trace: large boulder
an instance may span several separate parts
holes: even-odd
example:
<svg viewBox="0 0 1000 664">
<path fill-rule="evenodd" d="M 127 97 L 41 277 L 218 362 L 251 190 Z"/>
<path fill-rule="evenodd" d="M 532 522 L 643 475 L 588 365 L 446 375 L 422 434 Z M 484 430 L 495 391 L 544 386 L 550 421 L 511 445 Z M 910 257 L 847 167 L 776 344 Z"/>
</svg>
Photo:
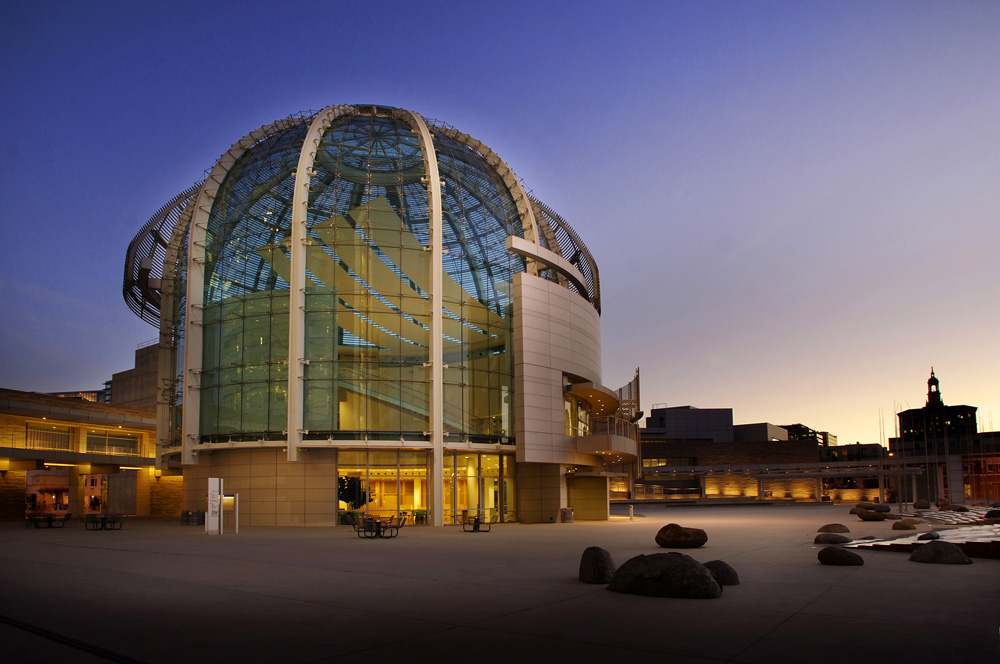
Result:
<svg viewBox="0 0 1000 664">
<path fill-rule="evenodd" d="M 837 547 L 827 547 L 819 551 L 818 558 L 819 562 L 824 565 L 843 566 L 859 566 L 864 564 L 864 559 L 857 553 Z"/>
<path fill-rule="evenodd" d="M 661 528 L 655 536 L 655 541 L 660 547 L 667 548 L 697 548 L 703 546 L 707 541 L 708 537 L 706 532 L 702 529 L 685 527 L 672 523 Z"/>
<path fill-rule="evenodd" d="M 814 539 L 814 544 L 842 544 L 852 542 L 851 538 L 835 533 L 819 533 Z"/>
<path fill-rule="evenodd" d="M 733 585 L 739 585 L 740 583 L 737 572 L 726 562 L 719 560 L 715 560 L 704 563 L 704 567 L 709 570 L 720 586 Z"/>
<path fill-rule="evenodd" d="M 827 524 L 819 528 L 817 532 L 824 533 L 842 533 L 851 532 L 847 526 L 837 523 L 830 523 L 832 524 Z"/>
<path fill-rule="evenodd" d="M 616 568 L 611 554 L 601 547 L 591 546 L 582 553 L 579 569 L 579 580 L 585 583 L 596 584 L 606 584 L 611 580 Z"/>
<path fill-rule="evenodd" d="M 869 510 L 858 507 L 854 513 L 863 521 L 884 521 L 886 518 L 886 513 Z"/>
<path fill-rule="evenodd" d="M 701 599 L 719 598 L 722 594 L 722 587 L 708 569 L 687 555 L 675 552 L 646 555 L 640 555 L 628 560 L 616 570 L 607 588 L 615 592 L 650 596 Z"/>
<path fill-rule="evenodd" d="M 892 530 L 916 530 L 915 524 L 908 523 L 904 520 L 905 521 L 900 521 L 894 522 L 892 526 Z"/>
<path fill-rule="evenodd" d="M 941 540 L 935 540 L 919 546 L 912 552 L 909 560 L 915 562 L 941 564 L 972 564 L 973 562 L 956 544 Z"/>
</svg>

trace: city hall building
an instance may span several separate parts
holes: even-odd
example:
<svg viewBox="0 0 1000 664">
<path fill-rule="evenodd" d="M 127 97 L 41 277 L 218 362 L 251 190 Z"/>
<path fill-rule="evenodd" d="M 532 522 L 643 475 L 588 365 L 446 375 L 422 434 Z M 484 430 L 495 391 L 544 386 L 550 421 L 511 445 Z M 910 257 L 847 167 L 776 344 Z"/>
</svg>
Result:
<svg viewBox="0 0 1000 664">
<path fill-rule="evenodd" d="M 394 107 L 341 105 L 288 117 L 248 133 L 219 158 L 204 180 L 172 199 L 147 222 L 129 246 L 125 269 L 125 299 L 138 316 L 159 327 L 158 361 L 157 462 L 163 472 L 183 472 L 183 509 L 204 509 L 208 477 L 223 478 L 226 493 L 238 493 L 242 525 L 334 525 L 349 511 L 406 517 L 408 523 L 449 524 L 475 514 L 502 521 L 553 522 L 573 507 L 577 519 L 607 519 L 609 492 L 630 487 L 637 450 L 638 377 L 619 391 L 602 386 L 598 266 L 577 233 L 552 210 L 529 194 L 509 166 L 487 146 L 452 127 Z"/>
</svg>

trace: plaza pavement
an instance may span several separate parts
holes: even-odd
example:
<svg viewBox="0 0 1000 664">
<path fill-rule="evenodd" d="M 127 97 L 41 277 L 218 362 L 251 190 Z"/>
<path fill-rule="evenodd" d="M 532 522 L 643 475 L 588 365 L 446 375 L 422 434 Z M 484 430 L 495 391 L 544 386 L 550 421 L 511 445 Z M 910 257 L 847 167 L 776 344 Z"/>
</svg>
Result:
<svg viewBox="0 0 1000 664">
<path fill-rule="evenodd" d="M 930 565 L 909 562 L 907 554 L 863 551 L 864 567 L 820 566 L 813 539 L 819 526 L 832 522 L 847 524 L 853 537 L 891 535 L 891 522 L 860 522 L 843 504 L 729 507 L 639 507 L 636 519 L 539 525 L 500 524 L 489 533 L 465 533 L 459 528 L 404 527 L 397 539 L 360 540 L 350 528 L 243 528 L 239 535 L 207 536 L 200 527 L 150 520 L 130 520 L 121 531 L 86 531 L 78 521 L 63 529 L 32 529 L 17 523 L 0 523 L 0 660 L 8 662 L 384 662 L 388 661 L 569 662 L 967 662 L 1000 662 L 1000 560 L 976 559 L 973 565 Z M 708 544 L 687 552 L 700 561 L 723 559 L 736 569 L 742 581 L 712 601 L 620 595 L 576 580 L 581 552 L 592 544 L 608 549 L 619 565 L 634 555 L 661 552 L 652 539 L 659 528 L 670 522 L 707 529 Z"/>
</svg>

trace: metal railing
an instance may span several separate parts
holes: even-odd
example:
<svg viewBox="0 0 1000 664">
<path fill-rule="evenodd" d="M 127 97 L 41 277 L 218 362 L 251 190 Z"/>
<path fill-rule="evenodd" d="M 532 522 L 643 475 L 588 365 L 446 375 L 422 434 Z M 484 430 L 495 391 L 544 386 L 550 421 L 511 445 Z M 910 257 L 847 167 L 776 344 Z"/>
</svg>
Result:
<svg viewBox="0 0 1000 664">
<path fill-rule="evenodd" d="M 634 440 L 638 440 L 638 427 L 634 424 L 613 415 L 609 416 L 592 418 L 590 422 L 590 435 L 596 435 L 607 434 L 620 436 Z"/>
</svg>

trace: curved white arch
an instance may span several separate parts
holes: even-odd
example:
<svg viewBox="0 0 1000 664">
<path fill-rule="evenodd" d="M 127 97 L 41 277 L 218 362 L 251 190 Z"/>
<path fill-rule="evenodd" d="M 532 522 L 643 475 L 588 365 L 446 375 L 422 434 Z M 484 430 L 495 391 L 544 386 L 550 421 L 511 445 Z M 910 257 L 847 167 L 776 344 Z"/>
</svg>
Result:
<svg viewBox="0 0 1000 664">
<path fill-rule="evenodd" d="M 187 465 L 198 463 L 192 446 L 197 444 L 200 428 L 200 375 L 203 359 L 203 326 L 205 241 L 208 221 L 213 201 L 224 178 L 235 163 L 244 153 L 265 137 L 277 131 L 286 129 L 304 122 L 306 118 L 286 118 L 266 125 L 246 135 L 219 158 L 206 179 L 195 200 L 188 239 L 186 309 L 183 384 L 182 449 L 181 462 Z"/>
<path fill-rule="evenodd" d="M 302 145 L 296 169 L 292 203 L 291 235 L 289 248 L 291 261 L 288 360 L 287 433 L 287 461 L 293 462 L 298 460 L 298 449 L 301 444 L 304 431 L 303 396 L 305 356 L 305 306 L 307 219 L 309 192 L 317 150 L 325 133 L 336 118 L 356 110 L 350 105 L 328 106 L 318 113 L 310 126 Z"/>
<path fill-rule="evenodd" d="M 419 138 L 425 166 L 430 232 L 430 277 L 431 291 L 430 295 L 431 311 L 430 359 L 431 385 L 430 431 L 433 454 L 429 484 L 430 501 L 429 510 L 432 526 L 443 526 L 444 511 L 443 492 L 443 433 L 444 421 L 443 390 L 444 376 L 442 327 L 443 323 L 443 251 L 443 225 L 441 180 L 436 151 L 428 125 L 420 115 L 412 111 L 398 110 L 399 118 L 408 122 Z"/>
</svg>

